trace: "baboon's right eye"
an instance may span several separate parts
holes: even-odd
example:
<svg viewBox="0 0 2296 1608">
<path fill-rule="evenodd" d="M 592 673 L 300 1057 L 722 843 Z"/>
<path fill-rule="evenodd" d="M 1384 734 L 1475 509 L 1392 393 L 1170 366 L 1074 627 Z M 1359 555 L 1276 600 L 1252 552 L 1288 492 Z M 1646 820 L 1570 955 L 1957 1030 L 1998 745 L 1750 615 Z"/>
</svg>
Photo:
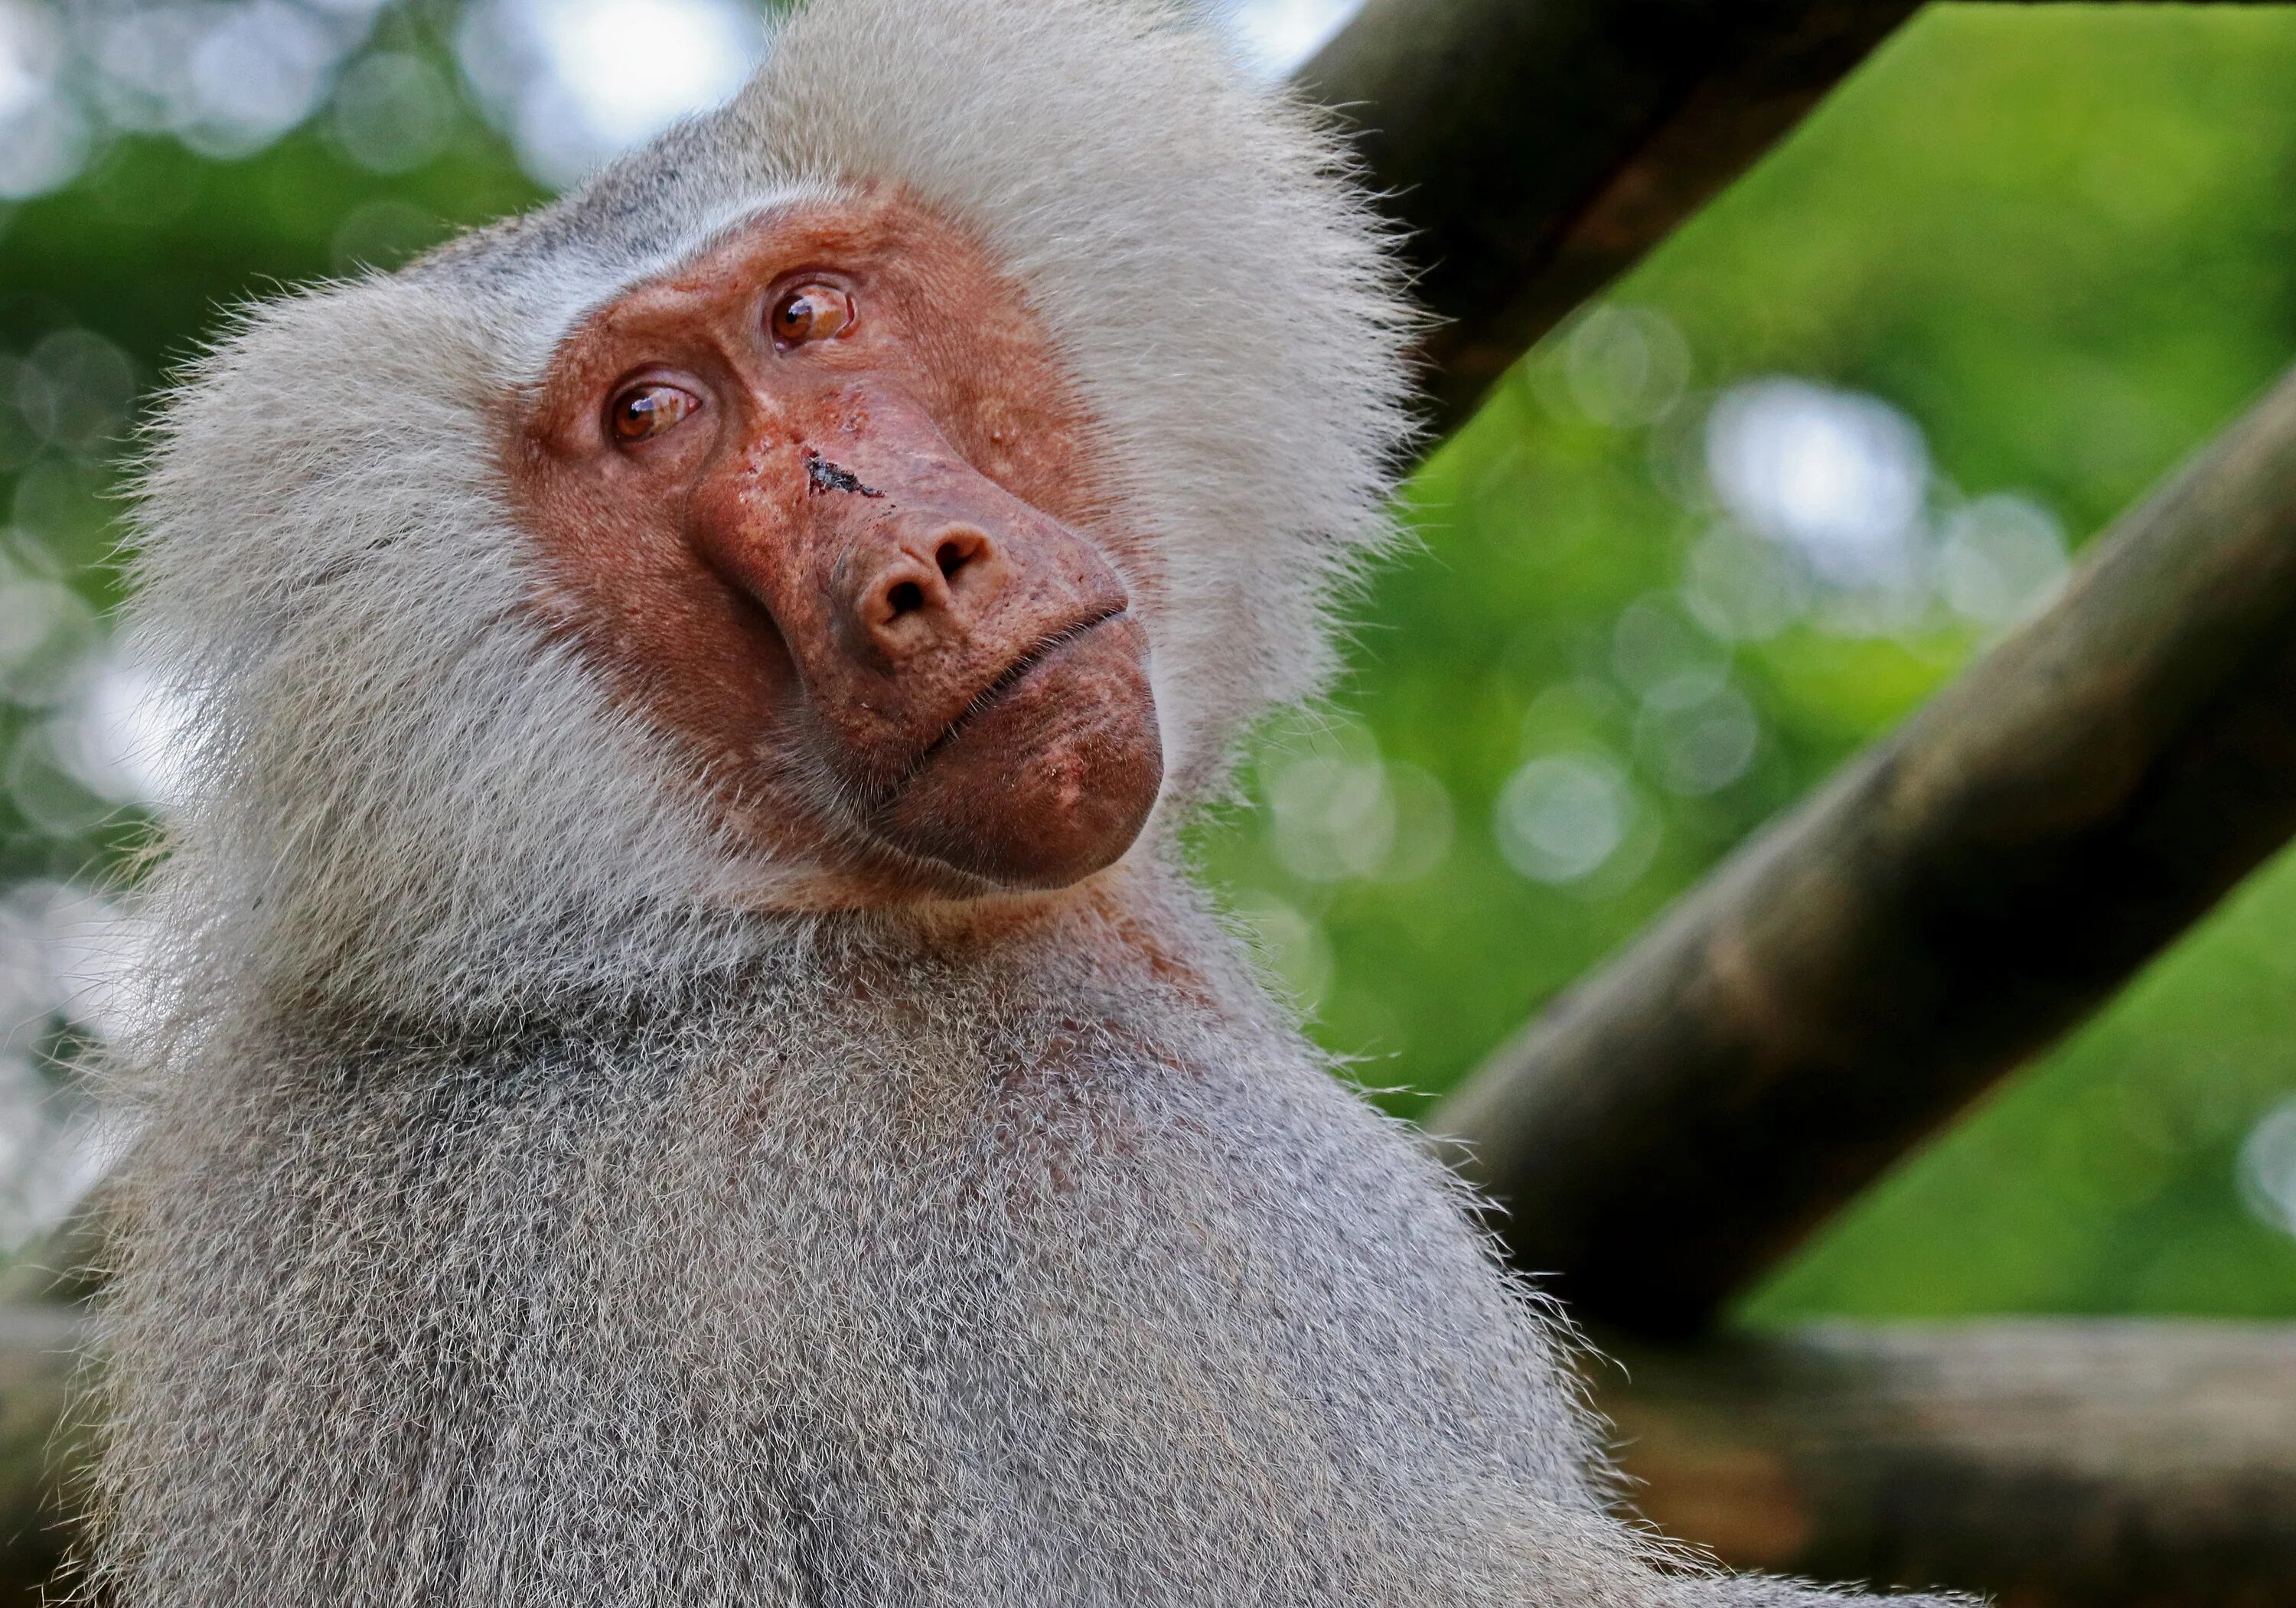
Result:
<svg viewBox="0 0 2296 1608">
<path fill-rule="evenodd" d="M 658 436 L 675 427 L 701 406 L 700 399 L 686 390 L 662 381 L 645 381 L 627 388 L 616 395 L 609 408 L 609 423 L 615 439 L 631 445 Z"/>
<path fill-rule="evenodd" d="M 851 294 L 834 285 L 813 282 L 790 291 L 776 302 L 770 317 L 771 331 L 776 344 L 785 349 L 811 341 L 832 339 L 849 332 L 857 314 Z"/>
</svg>

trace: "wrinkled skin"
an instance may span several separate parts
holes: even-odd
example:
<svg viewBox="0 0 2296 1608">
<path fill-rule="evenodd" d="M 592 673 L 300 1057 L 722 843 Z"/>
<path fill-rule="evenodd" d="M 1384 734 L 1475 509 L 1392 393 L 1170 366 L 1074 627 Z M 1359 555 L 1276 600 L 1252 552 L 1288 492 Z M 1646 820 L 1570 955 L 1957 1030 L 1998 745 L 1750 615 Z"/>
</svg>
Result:
<svg viewBox="0 0 2296 1608">
<path fill-rule="evenodd" d="M 806 901 L 831 906 L 1070 886 L 1118 861 L 1140 834 L 1161 785 L 1161 753 L 1144 631 L 1122 570 L 1144 571 L 1111 522 L 1093 472 L 1090 423 L 1022 299 L 965 236 L 900 197 L 882 194 L 776 211 L 681 272 L 627 291 L 571 333 L 511 431 L 505 464 L 553 577 L 544 609 L 604 666 L 619 693 L 689 745 L 722 820 L 762 857 L 800 869 Z"/>
</svg>

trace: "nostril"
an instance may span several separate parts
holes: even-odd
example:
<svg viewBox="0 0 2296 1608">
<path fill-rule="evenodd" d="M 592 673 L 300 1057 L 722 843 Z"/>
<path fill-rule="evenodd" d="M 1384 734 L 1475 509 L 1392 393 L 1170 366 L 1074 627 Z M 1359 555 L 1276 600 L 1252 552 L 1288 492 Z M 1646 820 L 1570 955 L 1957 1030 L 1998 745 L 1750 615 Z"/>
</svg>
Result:
<svg viewBox="0 0 2296 1608">
<path fill-rule="evenodd" d="M 986 556 L 988 551 L 987 537 L 975 531 L 960 529 L 945 535 L 935 548 L 935 562 L 942 578 L 954 581 L 960 571 Z"/>
<path fill-rule="evenodd" d="M 994 579 L 997 553 L 988 536 L 970 525 L 955 524 L 924 534 L 930 543 L 900 543 L 865 594 L 869 629 L 892 629 L 906 641 L 914 636 L 920 625 L 963 629 L 993 597 L 996 587 L 980 584 Z"/>
</svg>

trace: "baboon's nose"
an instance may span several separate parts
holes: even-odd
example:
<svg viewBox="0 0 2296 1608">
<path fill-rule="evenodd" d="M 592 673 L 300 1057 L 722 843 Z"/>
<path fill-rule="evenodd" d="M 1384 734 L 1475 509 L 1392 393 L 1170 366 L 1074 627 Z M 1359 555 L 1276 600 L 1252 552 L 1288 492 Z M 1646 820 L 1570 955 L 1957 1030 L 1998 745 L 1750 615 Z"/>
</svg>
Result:
<svg viewBox="0 0 2296 1608">
<path fill-rule="evenodd" d="M 876 563 L 856 566 L 865 572 L 851 607 L 852 621 L 877 655 L 896 668 L 922 653 L 968 640 L 1006 589 L 1012 570 L 998 543 L 977 524 L 953 521 L 920 530 L 887 531 Z"/>
</svg>

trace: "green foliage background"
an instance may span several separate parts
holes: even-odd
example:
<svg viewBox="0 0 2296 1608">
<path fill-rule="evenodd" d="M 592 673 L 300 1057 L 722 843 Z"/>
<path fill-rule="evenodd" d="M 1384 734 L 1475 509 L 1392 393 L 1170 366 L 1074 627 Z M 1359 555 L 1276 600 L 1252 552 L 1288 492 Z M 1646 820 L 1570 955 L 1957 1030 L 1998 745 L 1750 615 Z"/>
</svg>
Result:
<svg viewBox="0 0 2296 1608">
<path fill-rule="evenodd" d="M 1756 758 L 1731 784 L 1692 798 L 1666 791 L 1639 742 L 1621 636 L 1678 613 L 1674 599 L 1715 516 L 1688 469 L 1706 402 L 1734 381 L 1770 373 L 1802 376 L 1886 398 L 1922 426 L 1938 473 L 1966 495 L 2021 490 L 2083 540 L 2231 416 L 2296 353 L 2296 12 L 2284 8 L 1939 6 L 1919 18 L 1766 163 L 1613 291 L 1611 305 L 1669 319 L 1688 351 L 1687 390 L 1658 416 L 1606 423 L 1583 406 L 1568 329 L 1539 349 L 1412 480 L 1406 502 L 1419 546 L 1370 587 L 1336 720 L 1271 734 L 1250 784 L 1264 794 L 1302 754 L 1380 755 L 1423 779 L 1414 800 L 1452 823 L 1440 857 L 1371 875 L 1302 874 L 1260 810 L 1227 810 L 1199 832 L 1201 860 L 1267 934 L 1273 963 L 1299 984 L 1320 1033 L 1398 1111 L 1417 1112 L 1557 990 L 1636 931 L 1735 841 L 1922 701 L 1982 644 L 1972 625 L 1936 611 L 1890 635 L 1849 636 L 1807 621 L 1735 647 L 1697 639 L 1760 718 Z M 1756 1323 L 1823 1312 L 2139 1311 L 2296 1315 L 2296 1243 L 2241 1204 L 2235 1153 L 2261 1115 L 2296 1092 L 2296 865 L 2269 868 L 2103 1015 L 1886 1180 L 1744 1308 Z M 390 178 L 350 162 L 325 116 L 251 159 L 213 162 L 162 139 L 123 140 L 70 189 L 0 213 L 0 353 L 25 353 L 54 329 L 88 327 L 127 351 L 148 386 L 235 304 L 274 287 L 406 253 L 537 197 L 498 137 L 468 111 L 440 156 Z M 1558 751 L 1613 755 L 1644 825 L 1617 874 L 1554 887 L 1516 874 L 1494 840 L 1494 804 L 1524 760 Z M 111 472 L 78 458 L 0 451 L 0 507 L 13 508 L 6 564 L 62 577 L 100 606 L 112 603 Z M 134 834 L 135 819 L 45 808 L 43 825 L 0 799 L 0 882 L 84 875 Z M 439 7 L 387 13 L 377 43 L 445 60 Z M 33 729 L 37 710 L 0 706 L 0 743 Z"/>
</svg>

